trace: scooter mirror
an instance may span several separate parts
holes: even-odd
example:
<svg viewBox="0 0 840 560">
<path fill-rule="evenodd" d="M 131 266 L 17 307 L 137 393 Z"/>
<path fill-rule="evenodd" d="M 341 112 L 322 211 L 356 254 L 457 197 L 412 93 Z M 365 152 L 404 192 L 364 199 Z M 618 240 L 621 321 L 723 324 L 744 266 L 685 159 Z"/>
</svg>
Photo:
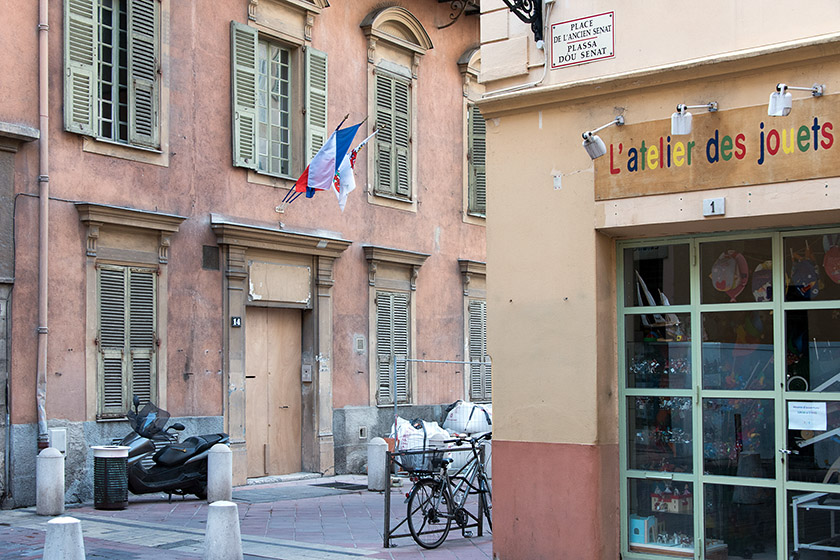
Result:
<svg viewBox="0 0 840 560">
<path fill-rule="evenodd" d="M 179 423 L 173 423 L 169 428 L 169 429 L 173 429 L 177 431 L 182 431 L 186 428 L 183 424 Z"/>
<path fill-rule="evenodd" d="M 134 395 L 133 398 L 133 404 L 135 408 L 135 409 L 139 408 L 140 402 L 140 398 L 136 395 Z"/>
</svg>

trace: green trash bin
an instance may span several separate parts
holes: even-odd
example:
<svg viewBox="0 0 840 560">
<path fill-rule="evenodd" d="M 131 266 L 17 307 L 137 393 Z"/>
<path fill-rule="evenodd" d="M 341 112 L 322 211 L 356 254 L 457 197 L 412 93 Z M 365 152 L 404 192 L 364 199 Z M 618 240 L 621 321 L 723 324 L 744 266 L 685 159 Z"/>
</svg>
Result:
<svg viewBox="0 0 840 560">
<path fill-rule="evenodd" d="M 127 463 L 129 446 L 108 445 L 106 446 L 92 446 L 94 457 L 94 509 L 118 510 L 127 508 L 128 498 Z"/>
</svg>

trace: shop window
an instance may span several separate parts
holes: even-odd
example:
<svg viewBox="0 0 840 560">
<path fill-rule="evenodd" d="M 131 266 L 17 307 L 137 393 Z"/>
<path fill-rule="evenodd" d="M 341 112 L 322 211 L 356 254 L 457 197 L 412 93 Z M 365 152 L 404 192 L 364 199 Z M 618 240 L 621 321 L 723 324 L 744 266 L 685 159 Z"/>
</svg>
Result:
<svg viewBox="0 0 840 560">
<path fill-rule="evenodd" d="M 831 230 L 711 236 L 621 244 L 619 255 L 619 337 L 623 526 L 623 550 L 651 557 L 660 555 L 711 558 L 781 557 L 777 543 L 786 541 L 791 553 L 838 532 L 826 515 L 812 515 L 815 529 L 795 525 L 817 506 L 840 510 L 831 491 L 840 470 L 840 234 L 836 228 Z M 780 494 L 789 497 L 784 506 L 776 504 Z M 702 528 L 702 538 L 694 538 L 695 528 Z"/>
<path fill-rule="evenodd" d="M 64 109 L 66 130 L 129 146 L 160 149 L 160 121 L 161 89 L 160 56 L 161 17 L 160 2 L 156 0 L 64 0 L 65 23 L 64 44 L 65 66 Z"/>
</svg>

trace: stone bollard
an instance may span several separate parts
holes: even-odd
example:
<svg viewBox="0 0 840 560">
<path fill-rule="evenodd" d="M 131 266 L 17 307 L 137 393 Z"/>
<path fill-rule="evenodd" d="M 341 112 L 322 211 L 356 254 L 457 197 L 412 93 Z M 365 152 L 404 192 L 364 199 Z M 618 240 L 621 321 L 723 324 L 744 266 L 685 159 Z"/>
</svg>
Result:
<svg viewBox="0 0 840 560">
<path fill-rule="evenodd" d="M 367 465 L 368 487 L 368 491 L 384 491 L 388 488 L 389 478 L 389 474 L 386 468 L 386 455 L 388 448 L 388 444 L 383 438 L 375 437 L 369 441 L 367 449 Z"/>
<path fill-rule="evenodd" d="M 243 556 L 237 506 L 234 502 L 227 501 L 216 501 L 209 505 L 204 545 L 203 560 L 243 560 Z"/>
<path fill-rule="evenodd" d="M 48 521 L 45 540 L 43 560 L 85 560 L 85 550 L 80 521 L 72 517 L 58 517 Z"/>
<path fill-rule="evenodd" d="M 64 457 L 58 449 L 49 447 L 39 453 L 36 463 L 36 514 L 44 516 L 52 516 L 64 514 L 65 480 L 65 472 Z"/>
<path fill-rule="evenodd" d="M 228 446 L 223 444 L 216 444 L 208 451 L 208 469 L 207 500 L 211 503 L 218 501 L 232 501 L 232 452 Z"/>
</svg>

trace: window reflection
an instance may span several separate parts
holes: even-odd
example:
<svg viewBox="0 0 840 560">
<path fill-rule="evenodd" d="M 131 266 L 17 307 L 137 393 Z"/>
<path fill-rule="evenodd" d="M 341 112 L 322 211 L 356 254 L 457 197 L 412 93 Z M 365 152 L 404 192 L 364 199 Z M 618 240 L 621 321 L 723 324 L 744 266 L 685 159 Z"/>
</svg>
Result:
<svg viewBox="0 0 840 560">
<path fill-rule="evenodd" d="M 690 397 L 630 397 L 627 402 L 628 412 L 628 468 L 633 469 L 669 472 L 691 472 L 693 460 L 692 445 L 692 406 Z"/>
<path fill-rule="evenodd" d="M 772 488 L 762 488 L 746 486 L 714 485 L 708 483 L 704 488 L 704 507 L 706 547 L 706 558 L 748 559 L 753 558 L 776 558 L 775 551 L 776 547 L 775 496 Z"/>
<path fill-rule="evenodd" d="M 786 291 L 785 292 L 785 301 L 820 301 L 840 299 L 840 233 L 803 236 L 785 238 L 784 242 Z"/>
<path fill-rule="evenodd" d="M 774 376 L 773 329 L 773 317 L 770 310 L 706 313 L 702 315 L 703 334 L 702 355 L 703 389 L 752 390 L 771 390 Z"/>
<path fill-rule="evenodd" d="M 690 275 L 689 258 L 690 252 L 688 244 L 629 248 L 624 250 L 624 279 L 625 307 L 660 305 L 681 305 L 690 303 Z"/>
<path fill-rule="evenodd" d="M 683 389 L 691 387 L 691 343 L 687 333 L 690 333 L 690 314 L 665 314 L 657 324 L 654 315 L 637 315 L 627 316 L 625 322 L 627 386 L 638 388 L 668 388 Z"/>
<path fill-rule="evenodd" d="M 759 478 L 771 478 L 775 476 L 774 429 L 775 425 L 773 399 L 703 399 L 703 440 L 704 474 Z"/>
<path fill-rule="evenodd" d="M 786 311 L 785 316 L 786 350 L 786 386 L 788 391 L 840 392 L 840 310 L 804 310 Z"/>
<path fill-rule="evenodd" d="M 772 241 L 768 238 L 760 239 L 734 240 L 700 243 L 701 303 L 707 304 L 743 302 L 763 302 L 772 301 L 773 296 L 772 283 Z"/>
</svg>

